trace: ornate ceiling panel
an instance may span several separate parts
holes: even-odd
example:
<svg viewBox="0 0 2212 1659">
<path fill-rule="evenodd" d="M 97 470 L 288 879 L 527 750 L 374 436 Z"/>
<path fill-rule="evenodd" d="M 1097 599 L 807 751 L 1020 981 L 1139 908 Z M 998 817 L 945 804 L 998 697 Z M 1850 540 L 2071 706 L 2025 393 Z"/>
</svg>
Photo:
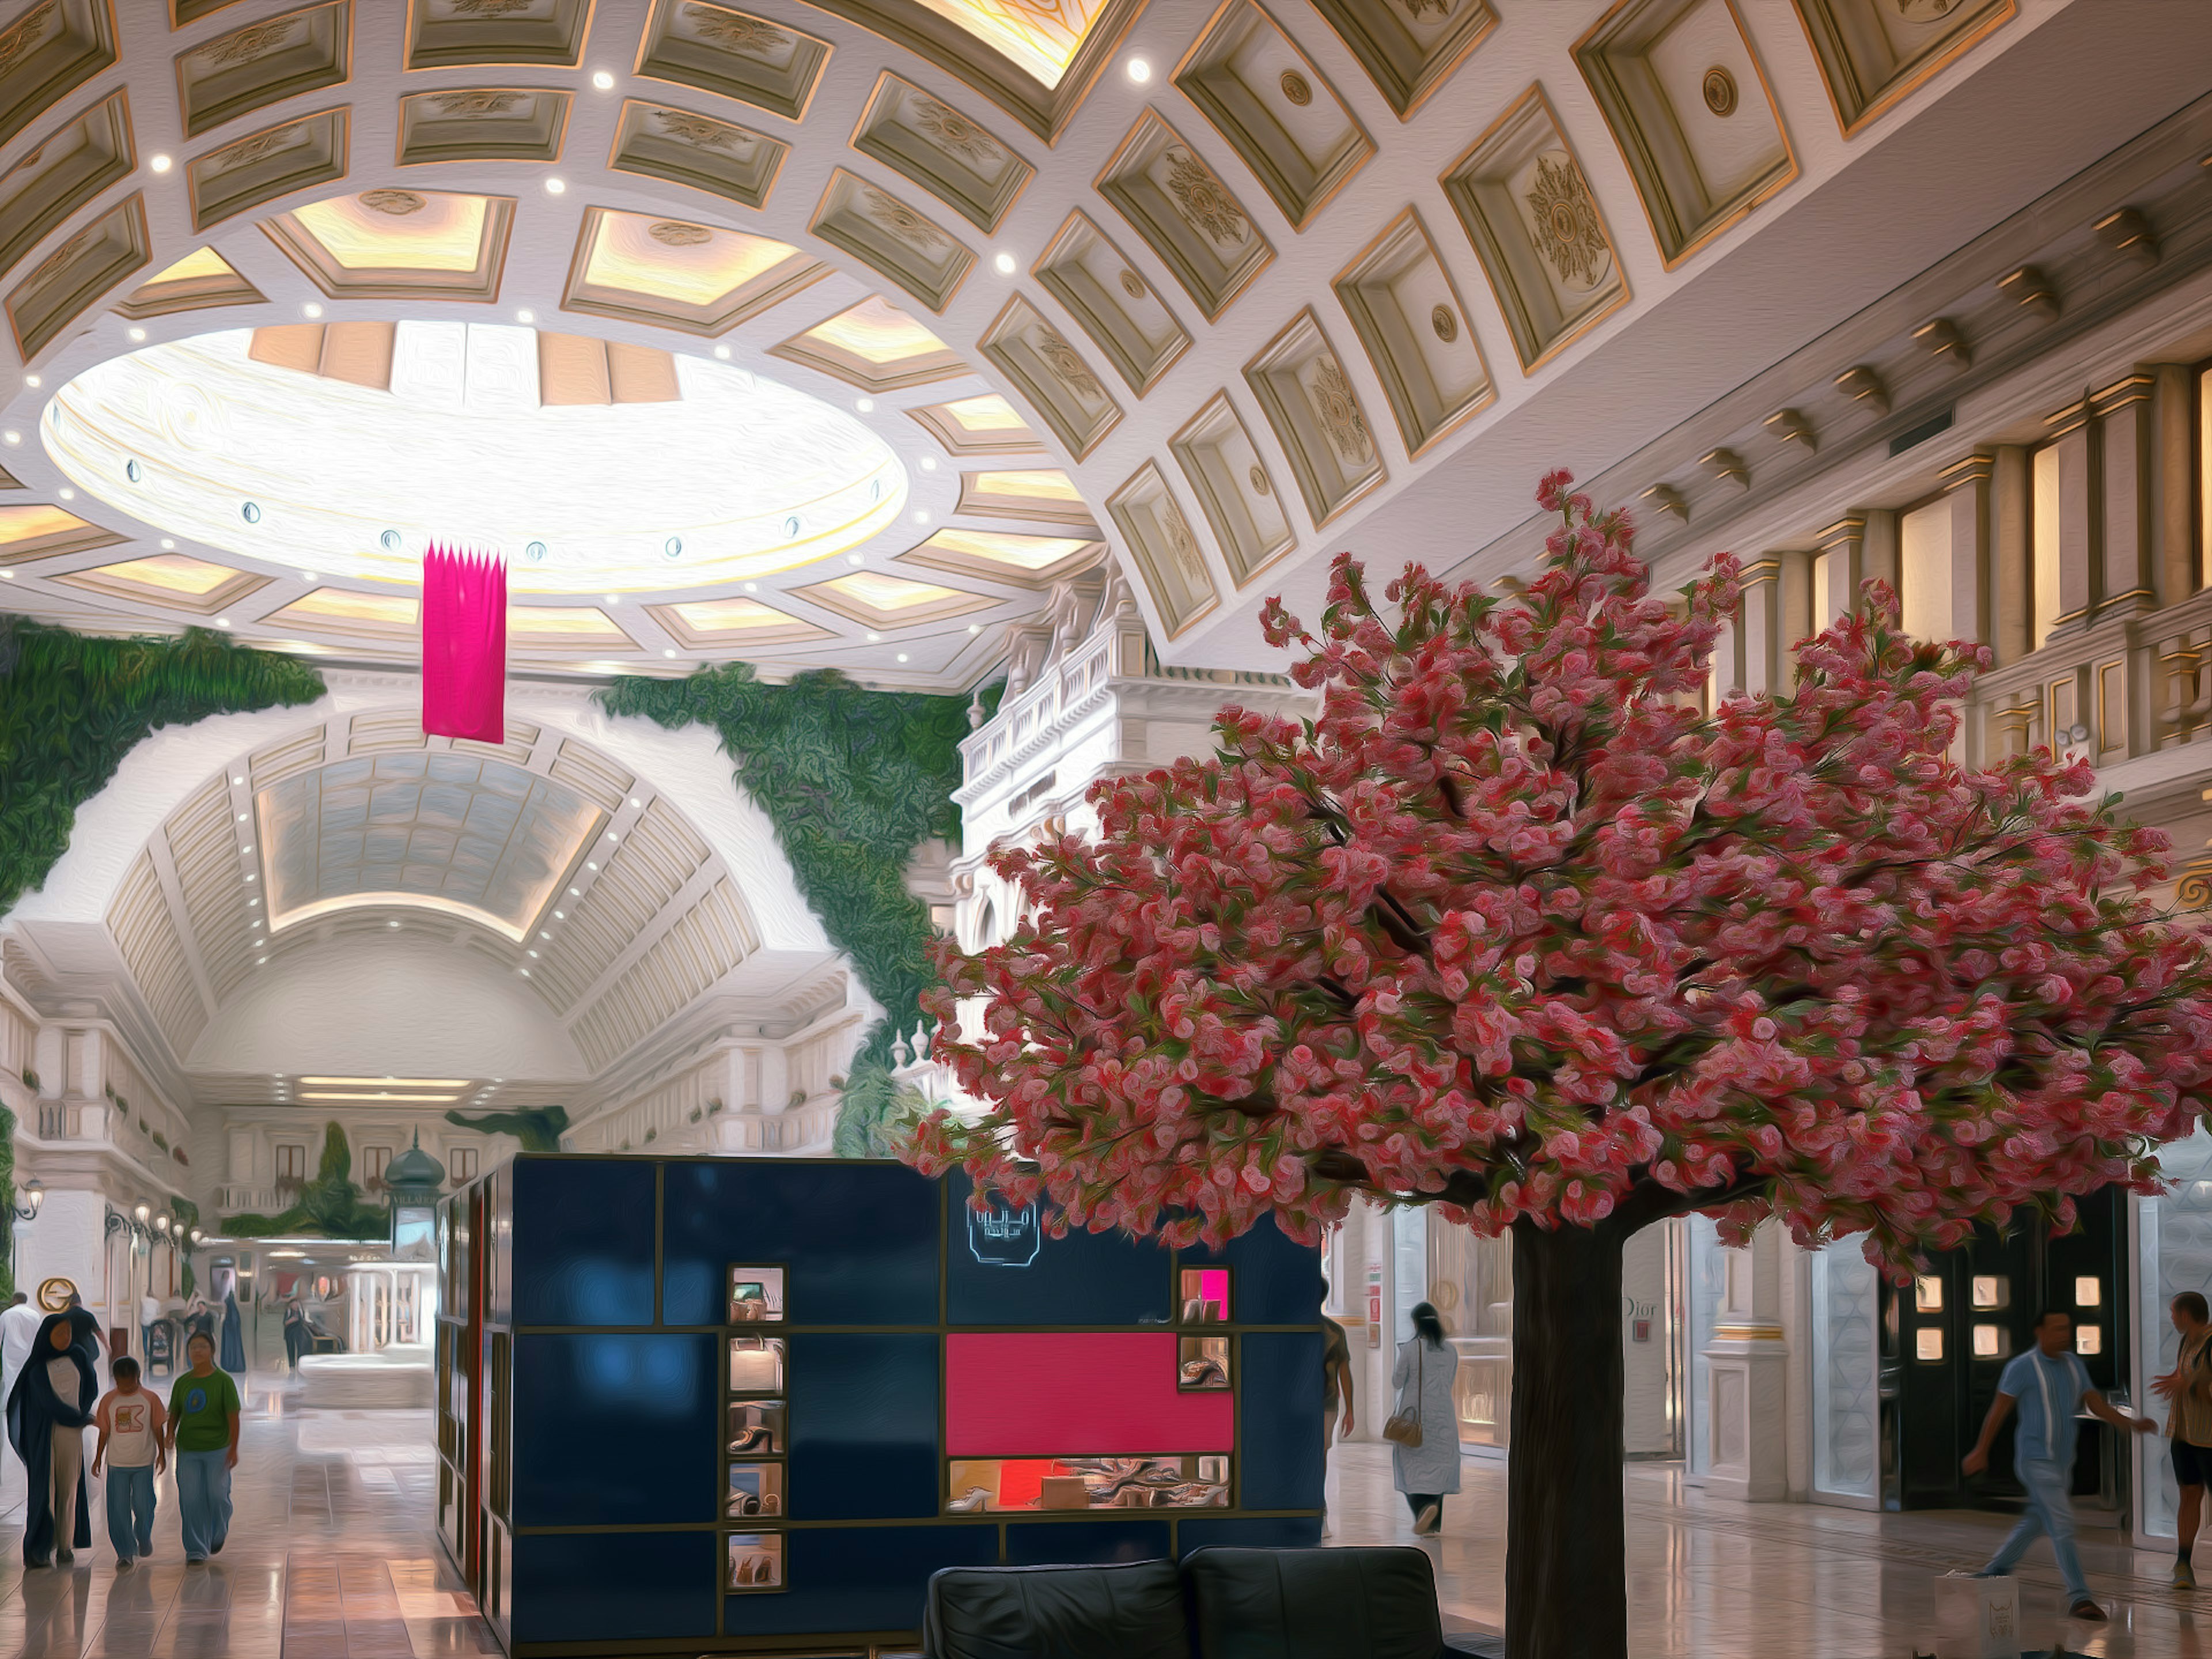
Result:
<svg viewBox="0 0 2212 1659">
<path fill-rule="evenodd" d="M 2204 88 L 2189 79 L 2172 7 L 2086 0 L 1231 0 L 1215 10 L 1135 0 L 33 0 L 0 20 L 0 306 L 21 363 L 0 404 L 0 538 L 9 604 L 78 624 L 173 628 L 210 617 L 276 647 L 405 661 L 416 548 L 383 547 L 393 501 L 436 491 L 440 454 L 390 446 L 375 408 L 413 411 L 404 371 L 410 328 L 541 331 L 513 377 L 546 392 L 538 414 L 591 422 L 621 416 L 659 440 L 642 466 L 615 440 L 588 460 L 556 443 L 506 449 L 443 429 L 446 452 L 471 457 L 473 501 L 441 505 L 450 535 L 498 544 L 518 573 L 517 660 L 556 672 L 681 672 L 701 659 L 743 656 L 770 672 L 840 665 L 881 684 L 964 690 L 1096 556 L 1092 526 L 1133 579 L 1137 600 L 1176 662 L 1257 659 L 1252 590 L 1264 579 L 1310 592 L 1326 555 L 1486 435 L 1563 422 L 1541 447 L 1584 465 L 1578 368 L 1618 340 L 1665 335 L 1664 304 L 1690 283 L 1728 287 L 1731 253 L 1838 190 L 1855 164 L 1942 172 L 1929 112 L 1984 85 L 2057 91 L 2124 68 L 2132 117 L 2110 98 L 2044 96 L 2011 148 L 1974 162 L 1974 190 L 1893 191 L 1880 248 L 1839 246 L 1830 264 L 1872 259 L 1911 233 L 1939 254 L 2081 161 L 2065 135 L 2106 148 Z M 389 455 L 382 495 L 342 546 L 246 532 L 237 509 L 252 495 L 204 455 L 208 498 L 227 514 L 163 520 L 175 433 L 94 446 L 52 416 L 141 349 L 206 352 L 205 337 L 260 339 L 242 362 L 299 381 L 325 400 L 280 393 L 307 448 Z M 1653 419 L 1676 420 L 1832 324 L 1832 280 L 1769 283 L 1740 297 L 1753 327 L 1680 343 L 1677 373 L 1622 388 Z M 696 432 L 650 427 L 653 410 L 698 428 L 696 374 L 783 383 L 794 396 L 858 422 L 904 489 L 835 537 L 806 465 L 823 428 L 732 404 Z M 550 556 L 591 514 L 552 533 L 519 527 L 507 506 L 568 482 L 638 526 L 641 559 L 688 562 L 680 581 Z M 749 487 L 795 500 L 743 557 L 700 563 L 693 532 L 660 522 L 709 483 L 744 473 Z M 898 582 L 942 590 L 922 605 L 890 602 Z M 982 476 L 1063 475 L 1066 491 Z"/>
</svg>

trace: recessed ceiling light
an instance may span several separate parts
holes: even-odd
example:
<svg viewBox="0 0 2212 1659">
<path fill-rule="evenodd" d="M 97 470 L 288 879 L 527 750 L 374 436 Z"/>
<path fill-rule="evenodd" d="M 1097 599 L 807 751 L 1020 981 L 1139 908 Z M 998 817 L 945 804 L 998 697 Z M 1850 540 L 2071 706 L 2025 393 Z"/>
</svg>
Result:
<svg viewBox="0 0 2212 1659">
<path fill-rule="evenodd" d="M 872 398 L 864 397 L 855 400 L 854 407 L 858 412 L 864 414 L 872 413 L 874 408 L 874 403 Z"/>
<path fill-rule="evenodd" d="M 610 831 L 605 834 L 605 840 L 611 843 L 619 842 L 619 836 L 615 832 Z"/>
<path fill-rule="evenodd" d="M 228 629 L 232 627 L 232 620 L 228 617 L 217 617 L 216 625 L 220 629 Z"/>
<path fill-rule="evenodd" d="M 526 967 L 519 970 L 521 976 L 526 977 L 530 977 L 530 971 Z"/>
<path fill-rule="evenodd" d="M 586 866 L 588 871 L 596 872 L 599 867 L 597 862 L 587 861 Z"/>
<path fill-rule="evenodd" d="M 543 940 L 550 941 L 550 932 L 541 930 L 539 937 Z"/>
<path fill-rule="evenodd" d="M 40 376 L 34 374 L 28 374 L 24 376 L 24 382 L 26 386 L 34 389 L 39 387 L 42 383 Z"/>
<path fill-rule="evenodd" d="M 610 606 L 619 605 L 621 599 L 620 596 L 617 594 L 604 595 L 604 602 Z"/>
<path fill-rule="evenodd" d="M 717 359 L 726 360 L 731 356 L 730 349 L 726 345 L 716 345 L 713 349 L 713 354 Z"/>
<path fill-rule="evenodd" d="M 565 911 L 556 910 L 553 913 L 555 919 L 559 920 L 565 919 Z"/>
<path fill-rule="evenodd" d="M 244 878 L 246 883 L 250 884 L 258 880 L 258 873 L 247 873 Z"/>
<path fill-rule="evenodd" d="M 743 584 L 744 592 L 757 592 L 757 582 L 748 581 Z"/>
<path fill-rule="evenodd" d="M 248 814 L 241 812 L 237 815 L 237 821 L 242 823 L 248 821 Z"/>
<path fill-rule="evenodd" d="M 242 787 L 246 781 L 244 775 L 234 775 L 231 781 L 234 785 Z"/>
<path fill-rule="evenodd" d="M 880 642 L 882 637 L 880 634 L 872 630 L 866 634 L 866 640 L 871 643 Z"/>
<path fill-rule="evenodd" d="M 550 176 L 544 180 L 544 187 L 548 194 L 559 195 L 564 192 L 566 188 L 565 181 L 558 176 Z"/>
<path fill-rule="evenodd" d="M 323 307 L 318 302 L 310 301 L 304 303 L 301 308 L 303 314 L 311 319 L 319 318 L 323 313 Z"/>
<path fill-rule="evenodd" d="M 912 514 L 913 521 L 918 525 L 926 525 L 929 523 L 931 516 L 927 509 L 915 509 Z"/>
<path fill-rule="evenodd" d="M 239 849 L 242 854 L 250 854 L 252 849 L 251 843 L 241 843 Z"/>
<path fill-rule="evenodd" d="M 21 441 L 21 434 L 18 430 L 10 429 L 0 434 L 0 440 L 10 447 L 19 445 Z"/>
<path fill-rule="evenodd" d="M 926 471 L 936 471 L 938 463 L 933 456 L 925 455 L 920 459 L 920 467 Z"/>
<path fill-rule="evenodd" d="M 573 886 L 568 890 L 569 896 L 580 896 L 580 889 Z"/>
<path fill-rule="evenodd" d="M 994 257 L 994 267 L 1001 276 L 1012 276 L 1018 269 L 1018 261 L 1010 252 L 1001 251 Z"/>
<path fill-rule="evenodd" d="M 538 958 L 539 953 L 533 949 L 527 952 L 528 956 L 533 959 Z"/>
<path fill-rule="evenodd" d="M 257 965 L 265 965 L 268 959 L 265 956 L 257 958 Z"/>
<path fill-rule="evenodd" d="M 59 498 L 64 501 L 73 501 L 76 497 L 76 492 L 72 488 L 64 487 L 58 492 Z"/>
<path fill-rule="evenodd" d="M 0 569 L 0 579 L 14 580 L 16 574 L 11 569 Z"/>
<path fill-rule="evenodd" d="M 311 583 L 319 581 L 319 573 L 310 570 L 304 570 L 300 573 L 303 580 Z"/>
<path fill-rule="evenodd" d="M 167 154 L 155 154 L 149 158 L 149 167 L 155 173 L 165 173 L 170 170 L 173 164 L 172 158 Z"/>
<path fill-rule="evenodd" d="M 1140 85 L 1147 83 L 1152 76 L 1152 68 L 1147 59 L 1140 57 L 1129 58 L 1125 66 L 1125 71 L 1130 82 Z"/>
<path fill-rule="evenodd" d="M 862 565 L 865 562 L 864 555 L 855 552 L 848 556 L 848 563 L 856 567 Z"/>
<path fill-rule="evenodd" d="M 896 660 L 902 664 L 908 661 L 908 654 L 905 653 L 899 653 Z"/>
<path fill-rule="evenodd" d="M 534 323 L 534 312 L 527 308 L 517 310 L 516 320 L 519 324 L 528 325 Z"/>
<path fill-rule="evenodd" d="M 252 907 L 258 907 L 260 903 L 259 898 L 256 897 L 249 900 L 249 905 Z"/>
<path fill-rule="evenodd" d="M 641 807 L 641 799 L 633 797 L 629 799 L 629 804 L 631 808 L 637 809 Z"/>
<path fill-rule="evenodd" d="M 174 539 L 167 537 L 161 538 L 159 545 L 164 550 L 173 550 L 175 545 Z"/>
<path fill-rule="evenodd" d="M 673 659 L 678 653 L 672 648 L 664 648 L 663 654 L 665 659 Z"/>
<path fill-rule="evenodd" d="M 127 337 L 135 343 L 146 340 L 146 331 L 142 327 L 135 325 L 127 330 Z"/>
<path fill-rule="evenodd" d="M 981 624 L 972 623 L 968 626 L 968 633 L 972 635 L 978 634 L 981 630 Z"/>
</svg>

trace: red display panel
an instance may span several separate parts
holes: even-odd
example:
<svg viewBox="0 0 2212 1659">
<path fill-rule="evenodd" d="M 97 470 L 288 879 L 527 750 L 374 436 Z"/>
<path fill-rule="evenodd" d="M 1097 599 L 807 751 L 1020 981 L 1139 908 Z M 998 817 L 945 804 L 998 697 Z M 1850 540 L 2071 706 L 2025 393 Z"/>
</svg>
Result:
<svg viewBox="0 0 2212 1659">
<path fill-rule="evenodd" d="M 1179 1391 L 1177 1338 L 1172 1334 L 1046 1334 L 1014 1332 L 954 1334 L 946 1338 L 946 1451 L 952 1457 L 1139 1455 L 1232 1451 L 1235 1405 L 1231 1393 Z"/>
</svg>

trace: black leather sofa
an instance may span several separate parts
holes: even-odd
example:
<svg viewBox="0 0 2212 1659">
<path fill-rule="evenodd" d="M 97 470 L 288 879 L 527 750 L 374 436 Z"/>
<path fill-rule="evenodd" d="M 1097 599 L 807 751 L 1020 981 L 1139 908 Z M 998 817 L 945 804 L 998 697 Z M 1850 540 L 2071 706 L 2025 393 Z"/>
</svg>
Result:
<svg viewBox="0 0 2212 1659">
<path fill-rule="evenodd" d="M 1388 1547 L 1300 1549 L 1204 1548 L 1177 1562 L 1158 1560 L 1123 1565 L 945 1569 L 933 1575 L 928 1587 L 923 1638 L 924 1659 L 1447 1659 L 1447 1656 L 1498 1654 L 1494 1641 L 1473 1636 L 1448 1640 L 1442 1630 L 1431 1559 L 1415 1547 Z"/>
</svg>

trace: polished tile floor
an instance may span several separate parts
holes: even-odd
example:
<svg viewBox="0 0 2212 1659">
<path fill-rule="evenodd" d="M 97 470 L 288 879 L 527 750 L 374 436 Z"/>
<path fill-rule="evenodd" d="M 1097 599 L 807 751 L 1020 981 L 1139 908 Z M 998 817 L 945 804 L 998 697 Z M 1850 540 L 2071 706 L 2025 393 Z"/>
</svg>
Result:
<svg viewBox="0 0 2212 1659">
<path fill-rule="evenodd" d="M 1739 1504 L 1685 1487 L 1674 1465 L 1638 1465 L 1629 1474 L 1626 1514 L 1632 1659 L 1904 1659 L 1935 1650 L 1933 1578 L 1941 1572 L 1979 1566 L 2010 1526 L 2008 1516 L 1951 1511 L 1883 1515 L 1809 1504 Z M 1435 1558 L 1447 1626 L 1496 1632 L 1503 1626 L 1505 1484 L 1504 1463 L 1470 1457 L 1463 1465 L 1462 1492 L 1448 1501 L 1441 1536 L 1415 1540 L 1403 1500 L 1392 1488 L 1387 1447 L 1340 1444 L 1332 1456 L 1333 1542 L 1417 1542 Z M 2110 1534 L 2084 1534 L 2084 1568 L 2111 1620 L 2102 1627 L 2062 1620 L 2061 1587 L 2046 1544 L 2038 1544 L 2020 1571 L 2026 1648 L 2046 1652 L 2062 1637 L 2067 1651 L 2110 1659 L 2212 1659 L 2212 1588 L 2196 1595 L 2170 1589 L 2171 1552 L 2131 1550 Z M 2212 1544 L 2200 1547 L 2199 1560 L 2212 1568 Z"/>
<path fill-rule="evenodd" d="M 251 1378 L 233 1529 L 223 1555 L 203 1567 L 186 1569 L 179 1547 L 173 1480 L 162 1480 L 154 1557 L 129 1572 L 116 1570 L 94 1487 L 94 1544 L 70 1571 L 26 1571 L 20 1563 L 21 1467 L 0 1487 L 0 1659 L 416 1659 L 497 1651 L 430 1533 L 434 1462 L 428 1411 L 331 1412 L 302 1409 L 280 1379 Z M 1810 1505 L 1730 1504 L 1685 1487 L 1671 1466 L 1644 1465 L 1629 1474 L 1629 1561 L 1633 1659 L 1903 1659 L 1933 1649 L 1933 1577 L 1984 1559 L 2008 1523 L 2002 1516 L 1952 1512 L 1887 1516 Z M 2168 1589 L 2169 1554 L 2130 1550 L 2107 1535 L 2084 1544 L 2092 1584 L 2113 1619 L 2103 1628 L 2063 1622 L 2047 1547 L 2039 1546 L 2021 1573 L 2027 1646 L 2045 1650 L 2053 1640 L 2099 1659 L 2212 1659 L 2212 1589 L 2197 1597 Z M 1447 1623 L 1456 1629 L 1495 1632 L 1503 1624 L 1504 1465 L 1470 1458 L 1439 1538 L 1418 1541 L 1435 1557 Z M 1339 1446 L 1330 1475 L 1334 1542 L 1415 1542 L 1381 1446 Z"/>
<path fill-rule="evenodd" d="M 496 1645 L 429 1532 L 435 1471 L 428 1411 L 331 1412 L 300 1409 L 281 1379 L 250 1378 L 240 1467 L 234 1477 L 234 1521 L 223 1553 L 203 1566 L 186 1568 L 179 1545 L 173 1477 L 161 1479 L 154 1554 L 132 1570 L 118 1571 L 105 1530 L 99 1482 L 92 1482 L 94 1546 L 69 1570 L 25 1570 L 20 1544 L 21 1469 L 8 1453 L 7 1510 L 0 1515 L 0 1659 L 429 1659 L 429 1656 L 496 1653 Z"/>
</svg>

